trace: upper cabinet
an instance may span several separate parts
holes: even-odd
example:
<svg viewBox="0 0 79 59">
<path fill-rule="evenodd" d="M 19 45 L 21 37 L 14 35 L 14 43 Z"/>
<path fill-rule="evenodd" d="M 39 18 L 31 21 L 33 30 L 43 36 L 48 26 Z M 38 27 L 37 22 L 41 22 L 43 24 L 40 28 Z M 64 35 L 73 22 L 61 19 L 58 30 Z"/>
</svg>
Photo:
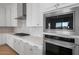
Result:
<svg viewBox="0 0 79 59">
<path fill-rule="evenodd" d="M 42 19 L 41 18 L 40 5 L 39 3 L 27 3 L 27 12 L 26 25 L 29 26 L 42 26 L 42 22 L 41 21 Z"/>
<path fill-rule="evenodd" d="M 76 4 L 78 3 L 41 3 L 40 6 L 40 10 L 43 12 L 51 11 L 57 9 L 66 7 L 71 6 Z"/>
<path fill-rule="evenodd" d="M 53 6 L 57 4 L 55 3 L 40 3 L 40 8 L 41 12 L 46 12 L 47 11 L 54 10 L 56 8 Z"/>
<path fill-rule="evenodd" d="M 5 4 L 7 3 L 3 4 L 5 3 L 1 4 L 0 5 L 0 26 L 3 27 L 3 26 L 6 27 L 16 27 L 17 25 L 17 20 L 15 19 L 17 16 L 17 4 L 16 3 L 8 4 L 10 3 Z"/>
<path fill-rule="evenodd" d="M 6 25 L 5 18 L 6 20 L 5 15 L 5 8 L 1 7 L 0 8 L 0 25 L 1 27 Z"/>
<path fill-rule="evenodd" d="M 17 27 L 17 20 L 15 19 L 17 16 L 17 4 L 14 4 L 11 8 L 11 26 Z"/>
</svg>

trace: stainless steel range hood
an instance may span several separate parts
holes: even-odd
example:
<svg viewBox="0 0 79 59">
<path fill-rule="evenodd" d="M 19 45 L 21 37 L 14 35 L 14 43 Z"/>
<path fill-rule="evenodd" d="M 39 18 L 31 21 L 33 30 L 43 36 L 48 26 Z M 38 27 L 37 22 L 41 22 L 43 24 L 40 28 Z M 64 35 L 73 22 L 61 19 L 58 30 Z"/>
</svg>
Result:
<svg viewBox="0 0 79 59">
<path fill-rule="evenodd" d="M 26 18 L 26 3 L 18 3 L 17 6 L 17 15 L 16 19 L 23 20 L 27 19 Z"/>
<path fill-rule="evenodd" d="M 17 19 L 22 20 L 20 19 L 25 20 L 26 19 L 26 15 L 24 16 L 20 16 L 15 19 Z"/>
</svg>

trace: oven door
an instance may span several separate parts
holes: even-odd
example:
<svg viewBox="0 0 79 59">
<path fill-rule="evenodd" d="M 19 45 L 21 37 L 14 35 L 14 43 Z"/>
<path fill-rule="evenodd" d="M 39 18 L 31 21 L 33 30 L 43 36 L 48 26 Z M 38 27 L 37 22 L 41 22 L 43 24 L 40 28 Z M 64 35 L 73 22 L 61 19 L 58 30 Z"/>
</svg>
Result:
<svg viewBox="0 0 79 59">
<path fill-rule="evenodd" d="M 72 55 L 73 53 L 73 49 L 68 48 L 60 46 L 54 44 L 48 43 L 46 41 L 46 53 L 44 54 L 49 55 Z"/>
</svg>

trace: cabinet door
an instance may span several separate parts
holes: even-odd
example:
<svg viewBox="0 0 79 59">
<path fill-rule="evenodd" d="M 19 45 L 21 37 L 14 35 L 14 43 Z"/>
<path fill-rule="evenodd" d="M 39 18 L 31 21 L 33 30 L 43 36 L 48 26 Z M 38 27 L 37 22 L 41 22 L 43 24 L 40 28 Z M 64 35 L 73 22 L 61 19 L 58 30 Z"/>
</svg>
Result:
<svg viewBox="0 0 79 59">
<path fill-rule="evenodd" d="M 10 26 L 16 27 L 17 25 L 17 20 L 15 19 L 17 16 L 17 6 L 15 5 L 14 4 L 11 8 L 11 18 L 10 22 L 11 20 L 11 25 Z"/>
<path fill-rule="evenodd" d="M 32 55 L 32 46 L 28 43 L 26 42 L 24 45 L 24 54 L 27 55 Z"/>
<path fill-rule="evenodd" d="M 27 21 L 26 25 L 28 26 L 32 26 L 32 4 L 27 4 L 27 18 L 26 16 L 27 20 L 26 23 Z"/>
<path fill-rule="evenodd" d="M 27 23 L 26 24 L 27 24 L 27 26 L 41 26 L 40 22 L 43 20 L 40 18 L 41 17 L 41 13 L 40 13 L 40 4 L 36 3 L 27 4 L 27 21 L 26 21 Z M 41 20 L 41 21 L 40 20 Z"/>
<path fill-rule="evenodd" d="M 6 23 L 5 18 L 5 8 L 4 7 L 0 7 L 0 26 L 5 26 L 6 25 L 5 21 Z"/>
<path fill-rule="evenodd" d="M 77 3 L 60 3 L 58 7 L 59 8 L 61 8 L 74 5 Z"/>
<path fill-rule="evenodd" d="M 2 44 L 6 44 L 7 38 L 8 37 L 4 34 L 2 34 Z"/>
<path fill-rule="evenodd" d="M 6 26 L 11 26 L 11 8 L 10 7 L 6 7 Z"/>
<path fill-rule="evenodd" d="M 9 6 L 7 6 L 5 7 L 6 11 L 6 15 L 5 13 L 6 17 L 6 26 L 11 27 L 16 27 L 17 25 L 17 20 L 15 19 L 17 16 L 17 4 L 13 4 Z"/>
<path fill-rule="evenodd" d="M 39 17 L 40 17 L 39 14 L 39 8 L 38 4 L 32 4 L 32 26 L 37 26 L 38 25 Z"/>
<path fill-rule="evenodd" d="M 56 7 L 54 5 L 57 3 L 42 3 L 41 2 L 40 7 L 41 12 L 45 12 L 50 11 L 56 9 Z"/>
<path fill-rule="evenodd" d="M 4 35 L 0 35 L 0 45 L 7 43 L 6 42 L 6 36 Z"/>
</svg>

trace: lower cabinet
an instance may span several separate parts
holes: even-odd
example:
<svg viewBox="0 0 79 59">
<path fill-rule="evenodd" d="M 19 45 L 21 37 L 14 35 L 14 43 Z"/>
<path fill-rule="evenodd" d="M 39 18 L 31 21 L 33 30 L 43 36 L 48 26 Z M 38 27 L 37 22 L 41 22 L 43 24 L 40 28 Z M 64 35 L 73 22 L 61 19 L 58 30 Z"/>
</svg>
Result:
<svg viewBox="0 0 79 59">
<path fill-rule="evenodd" d="M 4 34 L 0 34 L 0 45 L 7 43 L 6 42 L 6 35 Z"/>
</svg>

